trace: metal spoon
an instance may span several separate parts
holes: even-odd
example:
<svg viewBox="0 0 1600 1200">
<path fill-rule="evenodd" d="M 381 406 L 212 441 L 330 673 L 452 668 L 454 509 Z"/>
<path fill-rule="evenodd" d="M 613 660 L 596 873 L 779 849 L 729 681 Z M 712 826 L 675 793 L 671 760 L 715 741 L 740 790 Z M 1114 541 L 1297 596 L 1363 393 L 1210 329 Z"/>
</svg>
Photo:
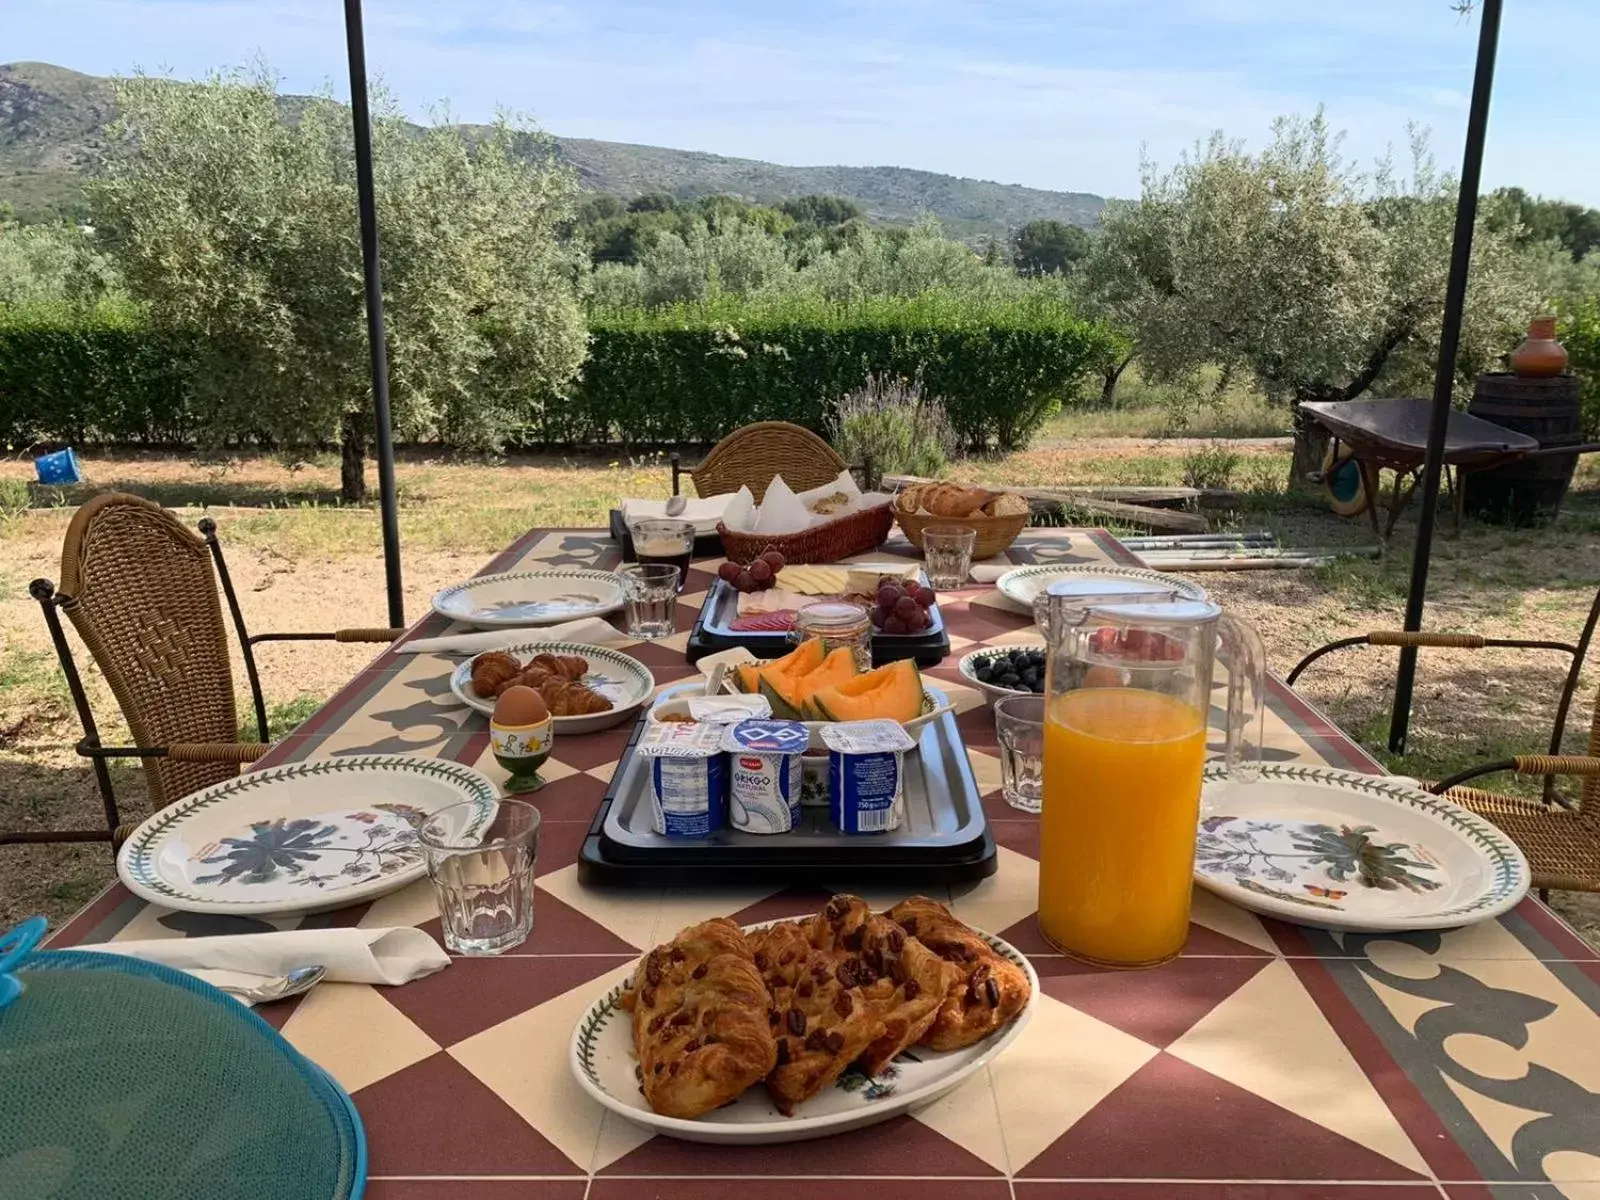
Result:
<svg viewBox="0 0 1600 1200">
<path fill-rule="evenodd" d="M 666 517 L 678 517 L 686 510 L 687 497 L 682 495 L 675 495 L 667 501 L 665 511 Z"/>
<path fill-rule="evenodd" d="M 222 990 L 257 1004 L 286 999 L 310 990 L 326 976 L 327 968 L 322 965 L 312 965 L 293 970 L 286 974 L 252 987 L 223 986 Z"/>
</svg>

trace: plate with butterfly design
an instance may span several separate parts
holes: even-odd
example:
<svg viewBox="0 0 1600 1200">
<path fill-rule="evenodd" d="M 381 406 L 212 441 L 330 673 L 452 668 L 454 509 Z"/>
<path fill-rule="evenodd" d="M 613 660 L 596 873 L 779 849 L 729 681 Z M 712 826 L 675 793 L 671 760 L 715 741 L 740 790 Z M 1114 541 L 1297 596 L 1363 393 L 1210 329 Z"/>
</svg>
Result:
<svg viewBox="0 0 1600 1200">
<path fill-rule="evenodd" d="M 611 703 L 611 709 L 600 713 L 554 717 L 556 736 L 586 733 L 613 727 L 630 717 L 654 692 L 656 682 L 649 668 L 630 656 L 609 648 L 586 644 L 529 640 L 504 647 L 503 651 L 524 662 L 540 654 L 583 657 L 589 668 L 579 682 Z M 454 666 L 450 678 L 450 690 L 457 700 L 478 712 L 492 716 L 495 705 L 494 697 L 479 697 L 472 687 L 471 672 L 473 659 L 468 659 Z"/>
<path fill-rule="evenodd" d="M 924 1106 L 953 1090 L 995 1058 L 1023 1031 L 1038 998 L 1039 978 L 1023 953 L 993 935 L 974 930 L 1000 955 L 1022 967 L 1031 989 L 1028 1003 L 1009 1024 L 971 1046 L 944 1052 L 913 1045 L 876 1076 L 868 1077 L 852 1066 L 831 1087 L 803 1102 L 793 1117 L 783 1117 L 759 1082 L 733 1102 L 693 1120 L 666 1116 L 651 1111 L 639 1088 L 633 1045 L 632 1017 L 620 1003 L 632 979 L 614 985 L 585 1011 L 574 1030 L 569 1055 L 570 1067 L 581 1088 L 600 1104 L 626 1120 L 680 1140 L 722 1144 L 774 1144 L 820 1138 L 879 1123 Z M 745 927 L 748 933 L 763 926 L 759 924 Z"/>
<path fill-rule="evenodd" d="M 612 572 L 578 568 L 547 567 L 478 576 L 437 592 L 432 599 L 433 612 L 483 630 L 546 625 L 605 615 L 622 608 L 624 600 L 621 578 Z"/>
<path fill-rule="evenodd" d="M 1521 902 L 1531 884 L 1528 864 L 1518 847 L 1492 824 L 1459 805 L 1397 778 L 1294 764 L 1266 764 L 1256 782 L 1233 781 L 1219 765 L 1206 768 L 1194 866 L 1196 883 L 1245 908 L 1296 924 L 1340 930 L 1373 932 L 1454 928 L 1498 916 Z"/>
</svg>

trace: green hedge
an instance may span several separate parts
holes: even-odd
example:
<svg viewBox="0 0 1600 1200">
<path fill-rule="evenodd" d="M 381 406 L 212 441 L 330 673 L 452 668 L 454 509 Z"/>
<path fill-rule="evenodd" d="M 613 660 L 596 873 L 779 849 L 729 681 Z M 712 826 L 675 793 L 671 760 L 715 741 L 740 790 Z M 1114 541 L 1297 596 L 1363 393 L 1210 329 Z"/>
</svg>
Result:
<svg viewBox="0 0 1600 1200">
<path fill-rule="evenodd" d="M 554 442 L 710 442 L 746 422 L 781 418 L 821 430 L 832 401 L 873 374 L 921 378 L 925 393 L 944 401 L 955 433 L 970 446 L 1021 447 L 1112 350 L 1109 335 L 1046 297 L 991 305 L 936 295 L 911 299 L 881 299 L 840 306 L 805 299 L 764 306 L 717 303 L 595 317 L 591 322 L 592 346 L 581 382 L 567 401 L 545 421 L 544 438 Z"/>
<path fill-rule="evenodd" d="M 1564 314 L 1558 335 L 1568 351 L 1570 368 L 1582 381 L 1582 401 L 1583 435 L 1586 441 L 1600 440 L 1600 299 L 1591 298 L 1581 306 Z"/>
<path fill-rule="evenodd" d="M 188 401 L 193 362 L 185 339 L 166 337 L 146 329 L 136 310 L 107 308 L 84 312 L 57 305 L 31 305 L 19 308 L 0 307 L 0 442 L 23 446 L 35 441 L 58 441 L 81 445 L 95 442 L 180 443 L 194 440 Z"/>
<path fill-rule="evenodd" d="M 937 295 L 836 306 L 806 300 L 761 307 L 725 302 L 593 317 L 590 355 L 569 395 L 546 405 L 517 440 L 530 445 L 709 443 L 753 420 L 784 419 L 822 430 L 832 401 L 873 374 L 921 377 L 925 393 L 943 400 L 956 434 L 971 447 L 1020 447 L 1111 351 L 1109 335 L 1046 297 L 990 305 Z M 51 307 L 0 311 L 0 438 L 15 444 L 39 441 L 179 443 L 198 440 L 188 400 L 194 361 L 183 339 L 154 334 L 130 311 L 77 314 Z"/>
</svg>

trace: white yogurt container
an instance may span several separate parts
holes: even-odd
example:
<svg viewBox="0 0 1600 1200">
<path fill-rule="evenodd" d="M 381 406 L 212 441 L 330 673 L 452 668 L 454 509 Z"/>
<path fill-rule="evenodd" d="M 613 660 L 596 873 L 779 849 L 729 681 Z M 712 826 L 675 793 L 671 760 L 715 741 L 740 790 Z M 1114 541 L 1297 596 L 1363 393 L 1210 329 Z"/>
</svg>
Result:
<svg viewBox="0 0 1600 1200">
<path fill-rule="evenodd" d="M 707 723 L 669 722 L 647 724 L 634 751 L 645 759 L 649 771 L 653 829 L 657 834 L 670 837 L 703 837 L 725 826 L 728 796 L 728 763 L 721 749 L 722 726 Z"/>
<path fill-rule="evenodd" d="M 830 816 L 838 829 L 845 834 L 888 832 L 899 827 L 904 819 L 904 754 L 917 744 L 897 721 L 884 719 L 823 725 L 820 736 L 828 749 L 828 783 Z"/>
<path fill-rule="evenodd" d="M 734 829 L 753 834 L 782 834 L 798 826 L 801 815 L 802 772 L 800 759 L 809 742 L 809 732 L 802 722 L 769 718 L 744 720 L 724 729 L 721 746 L 728 756 L 729 792 L 729 825 Z"/>
</svg>

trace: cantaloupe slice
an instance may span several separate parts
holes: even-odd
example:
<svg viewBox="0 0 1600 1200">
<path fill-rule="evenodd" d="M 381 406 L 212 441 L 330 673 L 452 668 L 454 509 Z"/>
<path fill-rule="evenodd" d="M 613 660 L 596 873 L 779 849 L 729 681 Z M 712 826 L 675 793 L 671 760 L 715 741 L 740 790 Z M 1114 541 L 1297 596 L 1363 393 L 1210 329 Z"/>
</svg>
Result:
<svg viewBox="0 0 1600 1200">
<path fill-rule="evenodd" d="M 759 684 L 761 663 L 740 663 L 733 668 L 733 679 L 735 688 L 742 693 L 754 694 L 759 691 Z"/>
<path fill-rule="evenodd" d="M 922 711 L 923 689 L 919 671 L 911 659 L 892 663 L 815 692 L 811 697 L 812 710 L 828 721 L 849 721 L 886 718 L 902 723 L 915 719 Z"/>
<path fill-rule="evenodd" d="M 822 638 L 813 638 L 806 641 L 795 651 L 758 669 L 758 691 L 768 699 L 775 717 L 787 719 L 799 719 L 801 694 L 794 682 L 821 666 L 826 656 Z"/>
</svg>

